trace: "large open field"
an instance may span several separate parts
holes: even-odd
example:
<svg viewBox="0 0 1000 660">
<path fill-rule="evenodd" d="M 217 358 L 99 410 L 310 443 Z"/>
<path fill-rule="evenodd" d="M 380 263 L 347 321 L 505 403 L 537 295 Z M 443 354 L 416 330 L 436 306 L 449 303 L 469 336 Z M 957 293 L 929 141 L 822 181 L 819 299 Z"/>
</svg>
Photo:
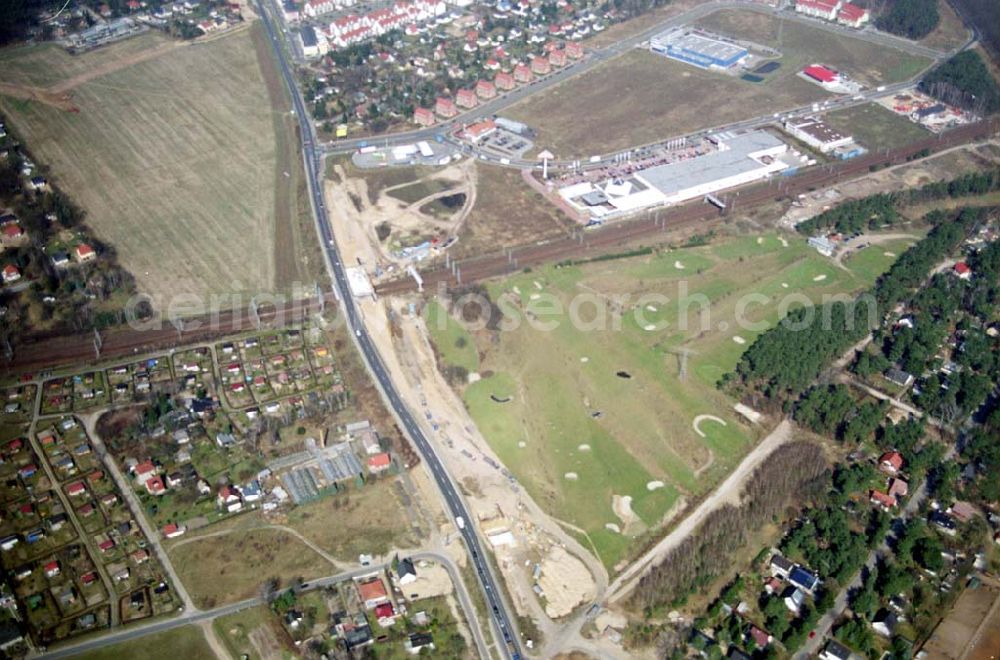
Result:
<svg viewBox="0 0 1000 660">
<path fill-rule="evenodd" d="M 874 44 L 837 35 L 792 21 L 782 22 L 768 14 L 742 10 L 723 10 L 707 16 L 699 25 L 718 32 L 778 48 L 782 52 L 781 67 L 760 83 L 750 83 L 735 77 L 706 71 L 641 50 L 632 51 L 595 69 L 515 105 L 506 113 L 539 129 L 538 148 L 550 148 L 560 157 L 589 156 L 775 112 L 831 97 L 828 92 L 797 77 L 796 73 L 811 62 L 822 62 L 839 68 L 869 86 L 909 79 L 929 64 L 928 60 Z"/>
<path fill-rule="evenodd" d="M 871 150 L 895 148 L 930 137 L 931 133 L 918 124 L 876 103 L 871 103 L 835 111 L 824 115 L 824 120 L 831 126 L 854 137 L 855 141 Z"/>
<path fill-rule="evenodd" d="M 297 222 L 302 210 L 294 137 L 280 113 L 284 103 L 272 65 L 260 56 L 268 54 L 258 25 L 225 36 L 193 45 L 175 46 L 151 34 L 75 57 L 52 45 L 19 47 L 0 51 L 0 81 L 54 89 L 70 88 L 70 103 L 80 111 L 71 113 L 39 101 L 0 96 L 0 107 L 40 162 L 50 165 L 55 181 L 87 211 L 87 220 L 99 237 L 116 249 L 121 263 L 135 275 L 141 290 L 164 298 L 187 292 L 203 298 L 210 293 L 272 291 L 307 275 L 295 253 L 307 242 Z"/>
<path fill-rule="evenodd" d="M 904 247 L 902 241 L 866 251 L 841 268 L 806 247 L 804 240 L 767 235 L 726 239 L 716 244 L 621 259 L 538 269 L 487 286 L 492 299 L 521 321 L 519 327 L 493 335 L 481 330 L 466 336 L 482 351 L 481 379 L 462 392 L 469 410 L 492 447 L 534 498 L 556 518 L 583 529 L 602 561 L 611 568 L 639 545 L 633 540 L 661 524 L 674 505 L 701 496 L 728 474 L 764 431 L 746 424 L 732 411 L 733 402 L 714 388 L 719 376 L 732 369 L 746 346 L 779 317 L 780 302 L 792 292 L 816 300 L 822 295 L 854 291 L 870 284 Z M 572 323 L 572 313 L 545 314 L 552 304 L 570 311 L 575 299 L 581 324 Z M 631 497 L 632 518 L 622 505 L 613 510 L 613 497 Z M 605 303 L 607 323 L 587 328 Z M 681 376 L 679 351 L 691 351 Z M 534 323 L 556 321 L 554 329 L 540 330 Z M 614 327 L 615 308 L 621 311 L 620 330 Z M 440 336 L 454 342 L 454 331 L 450 328 Z"/>
<path fill-rule="evenodd" d="M 214 658 L 215 654 L 205 639 L 203 632 L 195 625 L 187 625 L 170 631 L 156 633 L 137 639 L 119 643 L 81 654 L 72 657 L 90 660 L 119 660 L 123 658 L 141 658 L 151 660 L 175 660 L 180 657 L 196 660 Z"/>
</svg>

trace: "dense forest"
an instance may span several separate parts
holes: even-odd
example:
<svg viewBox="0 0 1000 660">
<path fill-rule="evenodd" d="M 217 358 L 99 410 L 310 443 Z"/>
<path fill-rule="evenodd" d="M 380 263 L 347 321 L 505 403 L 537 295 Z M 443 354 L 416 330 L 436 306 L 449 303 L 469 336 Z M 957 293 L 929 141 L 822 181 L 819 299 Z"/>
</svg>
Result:
<svg viewBox="0 0 1000 660">
<path fill-rule="evenodd" d="M 689 536 L 659 564 L 639 581 L 632 602 L 649 613 L 664 605 L 681 602 L 691 593 L 706 586 L 730 566 L 733 551 L 746 543 L 748 533 L 784 510 L 793 496 L 798 504 L 807 502 L 811 495 L 820 496 L 828 480 L 821 478 L 826 472 L 827 466 L 821 448 L 809 442 L 797 441 L 778 449 L 756 470 L 744 489 L 742 507 L 726 506 L 710 514 L 694 533 Z"/>
<path fill-rule="evenodd" d="M 919 39 L 924 37 L 936 28 L 940 20 L 936 0 L 896 0 L 889 9 L 876 19 L 876 26 L 881 30 L 911 39 Z"/>
<path fill-rule="evenodd" d="M 970 50 L 966 50 L 959 53 L 936 68 L 924 77 L 920 85 L 922 90 L 940 100 L 969 110 L 978 115 L 983 116 L 1000 110 L 1000 89 L 977 52 Z"/>
<path fill-rule="evenodd" d="M 759 394 L 770 400 L 781 402 L 793 400 L 814 381 L 828 364 L 880 324 L 885 313 L 912 293 L 927 277 L 930 270 L 958 247 L 970 231 L 977 226 L 983 214 L 983 209 L 962 209 L 946 219 L 935 213 L 938 223 L 924 239 L 907 250 L 877 282 L 871 290 L 849 302 L 834 302 L 814 307 L 803 307 L 792 311 L 778 324 L 758 337 L 742 355 L 735 371 L 723 377 L 719 386 L 740 389 L 749 394 Z M 759 405 L 766 405 L 766 401 L 755 401 Z"/>
</svg>

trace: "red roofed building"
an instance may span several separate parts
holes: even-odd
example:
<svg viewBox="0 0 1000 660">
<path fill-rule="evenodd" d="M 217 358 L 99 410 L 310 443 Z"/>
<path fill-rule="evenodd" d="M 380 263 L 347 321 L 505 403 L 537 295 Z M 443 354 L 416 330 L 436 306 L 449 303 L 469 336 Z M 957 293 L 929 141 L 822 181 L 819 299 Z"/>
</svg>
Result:
<svg viewBox="0 0 1000 660">
<path fill-rule="evenodd" d="M 44 573 L 47 578 L 52 578 L 60 574 L 60 567 L 58 561 L 51 561 L 44 566 Z"/>
<path fill-rule="evenodd" d="M 85 574 L 81 577 L 81 581 L 84 585 L 88 585 L 93 584 L 97 581 L 98 577 L 96 573 L 92 571 Z"/>
<path fill-rule="evenodd" d="M 149 553 L 144 549 L 139 549 L 131 554 L 130 557 L 134 563 L 138 564 L 145 563 L 149 558 Z"/>
<path fill-rule="evenodd" d="M 754 625 L 751 625 L 749 633 L 751 637 L 754 641 L 757 648 L 762 649 L 766 648 L 770 643 L 772 639 L 770 635 L 761 629 Z"/>
<path fill-rule="evenodd" d="M 887 452 L 879 458 L 879 469 L 884 472 L 894 474 L 900 470 L 903 464 L 903 459 L 900 453 L 895 451 L 891 452 Z"/>
<path fill-rule="evenodd" d="M 98 546 L 102 553 L 106 553 L 112 550 L 115 546 L 114 541 L 109 538 L 99 543 Z"/>
<path fill-rule="evenodd" d="M 806 67 L 803 71 L 807 76 L 823 84 L 829 84 L 835 82 L 837 79 L 837 73 L 820 65 L 811 65 Z"/>
<path fill-rule="evenodd" d="M 384 584 L 380 578 L 375 578 L 369 581 L 358 583 L 357 586 L 360 599 L 363 601 L 366 609 L 373 609 L 382 604 L 388 602 L 388 595 Z"/>
<path fill-rule="evenodd" d="M 21 277 L 21 273 L 17 267 L 11 264 L 8 264 L 3 268 L 2 277 L 4 283 L 10 283 L 18 281 Z"/>
<path fill-rule="evenodd" d="M 485 80 L 479 80 L 476 85 L 475 90 L 477 96 L 482 99 L 493 99 L 497 94 L 496 87 L 492 82 Z"/>
<path fill-rule="evenodd" d="M 78 261 L 82 263 L 96 258 L 96 252 L 92 247 L 85 243 L 81 243 L 75 247 L 74 253 Z"/>
<path fill-rule="evenodd" d="M 877 490 L 870 490 L 870 501 L 874 504 L 878 504 L 884 509 L 888 510 L 894 508 L 896 505 L 896 499 L 892 496 Z"/>
<path fill-rule="evenodd" d="M 543 56 L 539 56 L 532 59 L 531 68 L 532 72 L 541 75 L 548 74 L 551 70 L 551 65 L 549 59 Z"/>
<path fill-rule="evenodd" d="M 386 602 L 375 607 L 374 613 L 380 625 L 383 626 L 392 625 L 395 621 L 395 611 L 392 603 Z"/>
<path fill-rule="evenodd" d="M 66 491 L 69 496 L 73 497 L 85 494 L 86 490 L 85 484 L 81 480 L 76 482 L 72 483 L 67 487 Z"/>
<path fill-rule="evenodd" d="M 837 15 L 837 22 L 851 27 L 858 28 L 870 20 L 870 14 L 868 10 L 850 3 L 843 3 L 841 6 Z"/>
<path fill-rule="evenodd" d="M 496 131 L 496 124 L 492 119 L 478 122 L 466 128 L 464 132 L 464 137 L 469 140 L 474 142 Z"/>
<path fill-rule="evenodd" d="M 957 262 L 953 268 L 955 275 L 961 279 L 966 280 L 970 279 L 972 275 L 972 271 L 968 264 L 964 262 Z"/>
<path fill-rule="evenodd" d="M 500 69 L 500 63 L 495 59 L 488 59 L 485 65 L 485 69 L 494 71 Z"/>
<path fill-rule="evenodd" d="M 15 222 L 6 224 L 2 228 L 2 235 L 0 235 L 0 240 L 5 244 L 13 244 L 19 242 L 24 235 L 24 230 Z"/>
<path fill-rule="evenodd" d="M 571 42 L 566 45 L 565 49 L 567 56 L 573 59 L 579 59 L 583 57 L 584 53 L 583 47 L 580 43 L 576 42 Z"/>
<path fill-rule="evenodd" d="M 523 64 L 517 64 L 513 71 L 514 80 L 520 83 L 525 83 L 533 81 L 534 76 L 530 68 Z"/>
<path fill-rule="evenodd" d="M 152 495 L 161 495 L 167 491 L 162 478 L 158 476 L 155 476 L 145 481 L 145 487 L 148 493 Z"/>
<path fill-rule="evenodd" d="M 186 532 L 186 528 L 173 523 L 165 525 L 161 530 L 165 538 L 175 538 L 181 536 Z"/>
<path fill-rule="evenodd" d="M 475 91 L 471 89 L 460 89 L 456 95 L 456 102 L 458 106 L 465 108 L 472 108 L 478 105 L 478 99 Z"/>
<path fill-rule="evenodd" d="M 369 457 L 368 462 L 369 473 L 379 473 L 389 468 L 391 464 L 391 458 L 389 454 L 384 452 Z"/>
<path fill-rule="evenodd" d="M 517 86 L 513 75 L 506 72 L 498 72 L 494 80 L 494 83 L 497 88 L 504 90 L 510 90 Z"/>
<path fill-rule="evenodd" d="M 143 462 L 136 465 L 133 471 L 137 482 L 141 484 L 156 475 L 157 469 L 150 459 Z"/>
<path fill-rule="evenodd" d="M 414 112 L 414 122 L 419 125 L 424 126 L 432 126 L 436 121 L 434 113 L 430 108 L 416 108 Z"/>
<path fill-rule="evenodd" d="M 797 0 L 796 5 L 796 11 L 803 14 L 833 21 L 837 14 L 837 9 L 840 4 L 839 0 L 835 0 L 832 2 L 821 0 Z"/>
<path fill-rule="evenodd" d="M 435 105 L 435 114 L 444 118 L 452 118 L 458 114 L 458 110 L 454 103 L 451 99 L 444 97 L 437 97 Z"/>
<path fill-rule="evenodd" d="M 565 66 L 567 61 L 567 55 L 565 50 L 554 50 L 549 54 L 548 58 L 551 64 L 551 65 L 559 67 Z"/>
</svg>

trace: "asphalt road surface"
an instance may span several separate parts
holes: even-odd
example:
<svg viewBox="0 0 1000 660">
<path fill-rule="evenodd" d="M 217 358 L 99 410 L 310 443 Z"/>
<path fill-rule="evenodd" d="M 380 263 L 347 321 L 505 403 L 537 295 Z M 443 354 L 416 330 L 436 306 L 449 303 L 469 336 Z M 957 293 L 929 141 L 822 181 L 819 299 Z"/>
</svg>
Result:
<svg viewBox="0 0 1000 660">
<path fill-rule="evenodd" d="M 275 52 L 280 70 L 290 94 L 299 125 L 304 162 L 316 226 L 325 255 L 334 290 L 341 301 L 347 324 L 364 359 L 388 403 L 427 464 L 453 517 L 471 520 L 466 507 L 446 471 L 417 422 L 401 399 L 352 299 L 344 265 L 338 252 L 325 207 L 321 177 L 322 157 L 318 150 L 307 108 L 295 83 L 295 78 L 275 27 L 273 18 L 264 6 L 263 0 L 258 0 L 261 18 Z M 520 659 L 520 645 L 505 604 L 474 530 L 472 523 L 465 525 L 459 530 L 466 544 L 492 619 L 507 657 Z"/>
</svg>

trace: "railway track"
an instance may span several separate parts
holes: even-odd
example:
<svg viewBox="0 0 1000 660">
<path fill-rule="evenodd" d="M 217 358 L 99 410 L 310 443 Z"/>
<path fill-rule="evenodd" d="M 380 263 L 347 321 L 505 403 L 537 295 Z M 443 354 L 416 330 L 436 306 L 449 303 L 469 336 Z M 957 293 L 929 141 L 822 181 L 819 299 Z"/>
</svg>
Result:
<svg viewBox="0 0 1000 660">
<path fill-rule="evenodd" d="M 664 232 L 698 228 L 709 229 L 724 218 L 715 208 L 701 203 L 689 204 L 661 211 L 654 217 L 646 216 L 538 244 L 513 248 L 509 251 L 455 262 L 454 270 L 440 266 L 419 272 L 425 286 L 433 286 L 443 283 L 450 286 L 464 285 L 477 281 L 507 274 L 521 268 L 592 255 L 607 249 Z M 741 208 L 787 198 L 867 172 L 874 166 L 883 167 L 900 164 L 926 150 L 934 152 L 987 137 L 997 132 L 1000 121 L 993 119 L 963 127 L 884 153 L 873 153 L 851 160 L 825 166 L 790 177 L 774 177 L 766 184 L 759 184 L 739 190 L 738 197 L 731 197 Z M 416 283 L 407 276 L 380 284 L 375 290 L 380 294 L 397 294 L 416 290 Z"/>
<path fill-rule="evenodd" d="M 614 224 L 539 244 L 517 247 L 505 252 L 471 258 L 456 263 L 462 282 L 448 269 L 440 266 L 420 272 L 425 286 L 466 284 L 506 274 L 525 267 L 595 255 L 617 246 L 664 232 L 696 228 L 709 229 L 723 219 L 715 208 L 699 203 L 662 210 L 657 217 L 646 217 Z M 876 153 L 788 177 L 773 178 L 769 183 L 743 189 L 735 199 L 741 208 L 790 197 L 866 172 L 873 166 L 888 166 L 902 163 L 925 150 L 938 151 L 994 135 L 1000 126 L 1000 118 L 970 125 L 885 153 Z M 187 319 L 180 330 L 166 321 L 153 328 L 118 327 L 101 333 L 101 361 L 199 343 L 255 329 L 257 325 L 247 308 Z M 67 364 L 96 363 L 98 359 L 92 333 L 46 337 L 14 344 L 12 357 L 2 364 L 3 373 L 9 374 L 54 367 Z M 318 310 L 318 299 L 312 299 L 260 309 L 258 313 L 260 325 L 273 327 L 302 321 Z M 376 291 L 383 295 L 416 291 L 416 284 L 410 278 L 401 278 L 378 285 Z M 334 303 L 333 295 L 327 294 L 327 302 Z"/>
</svg>

